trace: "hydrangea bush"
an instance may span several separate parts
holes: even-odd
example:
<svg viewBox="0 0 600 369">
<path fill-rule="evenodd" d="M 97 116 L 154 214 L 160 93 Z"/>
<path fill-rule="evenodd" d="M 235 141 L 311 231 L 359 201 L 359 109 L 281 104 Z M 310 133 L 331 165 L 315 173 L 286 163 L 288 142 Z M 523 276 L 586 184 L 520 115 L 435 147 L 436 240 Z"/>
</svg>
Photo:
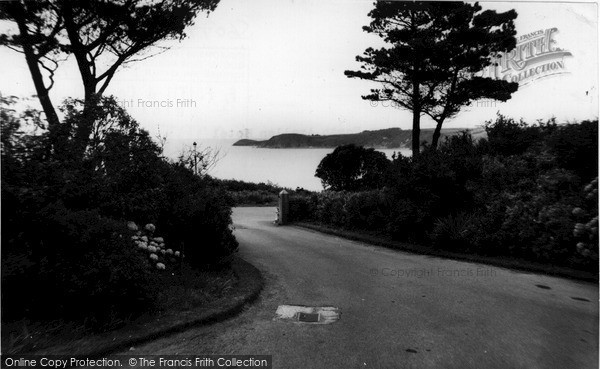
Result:
<svg viewBox="0 0 600 369">
<path fill-rule="evenodd" d="M 155 225 L 150 223 L 145 226 L 143 231 L 139 229 L 137 225 L 131 221 L 127 223 L 129 230 L 135 233 L 130 237 L 133 245 L 151 260 L 150 265 L 155 267 L 159 270 L 166 270 L 168 265 L 170 270 L 178 265 L 185 256 L 178 250 L 174 250 L 171 248 L 167 248 L 163 237 L 154 237 L 154 233 L 156 229 Z"/>
</svg>

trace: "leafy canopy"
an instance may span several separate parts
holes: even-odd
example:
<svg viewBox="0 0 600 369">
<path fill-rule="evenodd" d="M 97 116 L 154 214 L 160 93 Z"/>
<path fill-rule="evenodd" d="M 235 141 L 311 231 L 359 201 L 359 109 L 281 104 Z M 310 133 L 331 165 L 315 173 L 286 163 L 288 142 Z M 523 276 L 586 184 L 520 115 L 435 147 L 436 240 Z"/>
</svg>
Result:
<svg viewBox="0 0 600 369">
<path fill-rule="evenodd" d="M 101 103 L 101 98 L 118 69 L 127 64 L 152 56 L 167 48 L 158 45 L 161 40 L 181 40 L 186 36 L 185 29 L 192 24 L 199 13 L 213 11 L 220 0 L 166 0 L 162 1 L 144 0 L 17 0 L 0 3 L 0 20 L 8 20 L 12 27 L 8 27 L 5 33 L 0 34 L 0 44 L 24 54 L 39 99 L 52 132 L 61 123 L 48 93 L 53 86 L 55 73 L 61 62 L 74 55 L 84 91 L 84 117 L 77 133 L 77 139 L 80 143 L 80 154 L 84 153 L 92 134 L 95 106 Z"/>
<path fill-rule="evenodd" d="M 438 123 L 440 129 L 443 121 L 456 115 L 463 106 L 468 106 L 472 101 L 485 98 L 506 101 L 517 88 L 518 84 L 500 80 L 495 80 L 481 76 L 479 72 L 493 63 L 499 52 L 511 50 L 516 46 L 514 20 L 518 14 L 513 10 L 501 13 L 491 10 L 483 11 L 479 3 L 447 2 L 430 2 L 378 1 L 369 15 L 372 19 L 371 24 L 362 28 L 367 32 L 375 34 L 384 40 L 386 45 L 378 49 L 367 48 L 362 56 L 355 59 L 363 64 L 359 71 L 345 71 L 346 76 L 378 82 L 382 87 L 371 89 L 370 94 L 362 96 L 363 99 L 377 101 L 393 101 L 402 107 L 413 112 L 417 122 L 421 114 L 427 114 Z M 435 134 L 433 146 L 437 145 Z"/>
<path fill-rule="evenodd" d="M 339 191 L 347 190 L 351 191 L 380 188 L 382 180 L 390 164 L 384 153 L 376 151 L 372 148 L 366 148 L 352 144 L 337 147 L 334 151 L 326 156 L 320 163 L 316 171 L 315 176 L 321 179 L 324 188 Z"/>
</svg>

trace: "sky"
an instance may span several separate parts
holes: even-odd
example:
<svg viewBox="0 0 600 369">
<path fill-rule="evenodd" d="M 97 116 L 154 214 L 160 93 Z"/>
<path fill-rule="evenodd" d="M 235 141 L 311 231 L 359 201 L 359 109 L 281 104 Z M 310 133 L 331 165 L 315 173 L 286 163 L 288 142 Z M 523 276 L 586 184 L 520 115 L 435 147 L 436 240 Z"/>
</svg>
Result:
<svg viewBox="0 0 600 369">
<path fill-rule="evenodd" d="M 361 65 L 354 59 L 368 47 L 381 45 L 380 39 L 361 30 L 369 21 L 368 12 L 373 6 L 372 0 L 221 0 L 215 11 L 208 16 L 201 13 L 183 41 L 164 43 L 171 48 L 163 53 L 118 71 L 106 92 L 115 96 L 134 118 L 154 136 L 158 134 L 174 140 L 242 138 L 264 139 L 282 133 L 326 134 L 355 132 L 393 127 L 411 129 L 411 112 L 381 103 L 375 104 L 360 98 L 376 85 L 371 82 L 345 77 L 344 70 L 357 70 Z M 497 112 L 531 122 L 556 117 L 560 123 L 598 118 L 598 12 L 596 3 L 526 2 L 483 2 L 479 3 L 486 9 L 501 11 L 515 9 L 518 14 L 516 25 L 518 36 L 555 27 L 553 47 L 568 51 L 571 55 L 562 58 L 560 73 L 532 81 L 523 86 L 505 103 L 489 101 L 468 107 L 454 118 L 446 121 L 444 128 L 475 127 L 495 117 Z M 35 93 L 23 55 L 0 47 L 0 93 L 25 98 Z M 67 97 L 82 97 L 83 91 L 74 60 L 69 58 L 59 69 L 51 96 L 55 104 Z M 432 120 L 422 118 L 422 127 L 434 127 Z M 34 107 L 37 102 L 33 98 L 30 102 Z"/>
</svg>

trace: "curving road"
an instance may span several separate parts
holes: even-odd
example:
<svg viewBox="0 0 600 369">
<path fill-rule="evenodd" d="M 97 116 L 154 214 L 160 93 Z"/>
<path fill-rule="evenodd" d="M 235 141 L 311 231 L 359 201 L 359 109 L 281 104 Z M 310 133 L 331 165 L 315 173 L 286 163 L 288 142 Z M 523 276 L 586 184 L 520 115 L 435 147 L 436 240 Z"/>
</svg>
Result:
<svg viewBox="0 0 600 369">
<path fill-rule="evenodd" d="M 278 227 L 273 224 L 275 208 L 235 208 L 234 213 L 235 234 L 240 243 L 240 256 L 261 269 L 267 281 L 260 299 L 237 317 L 224 322 L 194 329 L 135 348 L 136 354 L 254 354 L 273 355 L 273 368 L 575 368 L 598 368 L 598 285 L 591 284 L 470 263 L 393 251 L 318 233 L 292 226 Z M 318 325 L 275 319 L 278 305 L 334 306 L 341 310 L 341 320 L 331 324 Z"/>
</svg>

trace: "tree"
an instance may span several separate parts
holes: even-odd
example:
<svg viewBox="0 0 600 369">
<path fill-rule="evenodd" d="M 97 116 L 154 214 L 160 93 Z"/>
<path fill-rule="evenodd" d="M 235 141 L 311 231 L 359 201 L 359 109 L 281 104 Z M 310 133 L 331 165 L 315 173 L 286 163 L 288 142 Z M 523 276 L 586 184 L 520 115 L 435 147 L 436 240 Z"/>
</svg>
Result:
<svg viewBox="0 0 600 369">
<path fill-rule="evenodd" d="M 366 148 L 352 144 L 337 147 L 334 151 L 326 156 L 320 163 L 316 171 L 315 176 L 321 179 L 324 188 L 336 191 L 349 190 L 351 191 L 358 190 L 379 188 L 383 182 L 383 178 L 390 164 L 384 153 L 376 151 L 372 148 Z"/>
<path fill-rule="evenodd" d="M 5 33 L 0 35 L 0 44 L 24 53 L 38 96 L 51 131 L 61 123 L 48 93 L 54 84 L 54 74 L 60 63 L 71 55 L 75 56 L 84 92 L 84 119 L 77 132 L 81 152 L 85 151 L 93 128 L 93 111 L 120 66 L 155 55 L 145 54 L 161 40 L 174 39 L 181 40 L 186 36 L 185 29 L 192 24 L 197 13 L 214 10 L 219 0 L 174 0 L 156 1 L 134 0 L 47 0 L 41 1 L 17 0 L 0 3 L 0 19 L 12 21 L 17 26 L 18 34 Z"/>
<path fill-rule="evenodd" d="M 178 164 L 188 168 L 196 175 L 203 177 L 209 173 L 216 165 L 222 157 L 220 150 L 209 147 L 198 148 L 196 142 L 193 142 L 193 148 L 186 147 L 188 148 L 183 149 L 178 158 Z"/>
<path fill-rule="evenodd" d="M 392 101 L 413 113 L 412 136 L 413 158 L 419 155 L 420 119 L 424 113 L 437 122 L 432 141 L 432 149 L 437 147 L 443 122 L 457 114 L 462 107 L 470 105 L 472 101 L 485 98 L 506 101 L 518 87 L 517 83 L 485 78 L 480 75 L 484 68 L 494 63 L 500 52 L 512 50 L 516 44 L 514 23 L 517 13 L 513 10 L 501 13 L 491 10 L 482 11 L 478 3 L 440 2 L 377 1 L 369 14 L 372 19 L 370 25 L 362 28 L 367 32 L 376 34 L 385 40 L 386 46 L 379 49 L 367 48 L 362 56 L 357 56 L 356 60 L 362 63 L 361 70 L 355 71 L 345 70 L 345 75 L 351 78 L 359 78 L 380 83 L 383 87 L 371 89 L 370 94 L 361 97 L 366 100 L 379 101 Z"/>
</svg>

